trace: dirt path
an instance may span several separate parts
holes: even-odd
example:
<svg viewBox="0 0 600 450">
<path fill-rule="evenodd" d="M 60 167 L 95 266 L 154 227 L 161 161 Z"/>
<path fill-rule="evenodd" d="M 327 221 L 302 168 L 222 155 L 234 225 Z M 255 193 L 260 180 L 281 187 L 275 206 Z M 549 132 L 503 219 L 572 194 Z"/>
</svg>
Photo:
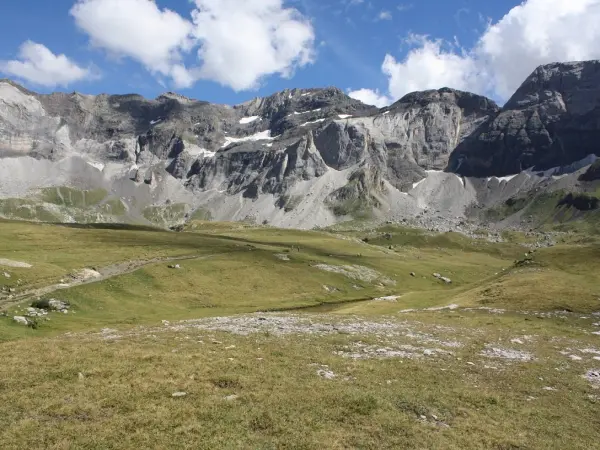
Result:
<svg viewBox="0 0 600 450">
<path fill-rule="evenodd" d="M 134 260 L 117 263 L 97 269 L 98 276 L 92 276 L 85 278 L 72 278 L 68 282 L 53 284 L 34 289 L 30 289 L 16 294 L 11 298 L 0 299 L 0 311 L 5 310 L 9 307 L 28 299 L 43 296 L 61 290 L 77 286 L 100 282 L 115 277 L 133 272 L 143 267 L 150 265 L 178 261 L 207 259 L 216 255 L 216 254 L 209 255 L 192 255 L 173 257 L 158 257 L 147 260 Z"/>
</svg>

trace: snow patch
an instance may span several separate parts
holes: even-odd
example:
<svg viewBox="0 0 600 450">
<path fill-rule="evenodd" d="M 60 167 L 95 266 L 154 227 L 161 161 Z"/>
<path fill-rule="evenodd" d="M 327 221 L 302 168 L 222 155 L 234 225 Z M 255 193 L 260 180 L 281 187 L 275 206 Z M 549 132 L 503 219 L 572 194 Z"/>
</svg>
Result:
<svg viewBox="0 0 600 450">
<path fill-rule="evenodd" d="M 455 175 L 459 180 L 462 183 L 463 187 L 466 187 L 464 178 L 456 174 Z"/>
<path fill-rule="evenodd" d="M 303 97 L 311 95 L 311 93 L 305 93 L 301 94 L 301 97 Z"/>
<path fill-rule="evenodd" d="M 344 114 L 340 114 L 337 116 L 341 119 L 347 119 L 352 117 L 352 115 Z"/>
<path fill-rule="evenodd" d="M 294 115 L 302 115 L 310 113 L 319 112 L 323 109 L 321 108 L 316 109 L 307 111 L 299 112 L 294 111 L 294 112 L 288 115 L 288 117 Z"/>
<path fill-rule="evenodd" d="M 301 125 L 303 127 L 312 124 L 324 122 L 327 119 L 323 118 L 322 119 L 318 119 L 314 121 L 310 121 L 305 123 Z"/>
<path fill-rule="evenodd" d="M 276 138 L 271 136 L 271 130 L 264 130 L 266 131 L 259 132 L 253 135 L 248 136 L 240 138 L 226 137 L 225 142 L 221 147 L 222 148 L 228 147 L 230 144 L 235 143 L 249 141 L 272 140 Z"/>
<path fill-rule="evenodd" d="M 249 117 L 245 117 L 241 119 L 240 119 L 239 123 L 242 124 L 248 124 L 253 122 L 257 120 L 263 120 L 258 116 L 251 116 Z"/>
<path fill-rule="evenodd" d="M 417 187 L 427 179 L 428 178 L 423 178 L 423 179 L 419 181 L 412 184 L 412 189 L 415 189 Z"/>
<path fill-rule="evenodd" d="M 150 121 L 150 125 L 154 125 L 162 121 L 164 119 L 160 118 L 159 119 L 153 120 Z"/>
<path fill-rule="evenodd" d="M 191 156 L 206 158 L 211 158 L 215 156 L 216 154 L 217 153 L 197 146 L 189 146 L 185 148 L 185 151 Z"/>
<path fill-rule="evenodd" d="M 501 182 L 506 181 L 504 182 L 509 182 L 513 179 L 519 175 L 520 174 L 512 174 L 514 175 L 510 175 L 501 177 L 491 177 L 487 178 L 487 182 L 492 181 L 490 180 L 495 179 Z"/>
</svg>

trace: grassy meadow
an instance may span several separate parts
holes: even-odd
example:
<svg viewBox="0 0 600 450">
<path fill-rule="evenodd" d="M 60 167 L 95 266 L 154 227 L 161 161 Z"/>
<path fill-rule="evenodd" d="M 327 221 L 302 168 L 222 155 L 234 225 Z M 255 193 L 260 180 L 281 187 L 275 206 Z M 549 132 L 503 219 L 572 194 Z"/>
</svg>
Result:
<svg viewBox="0 0 600 450">
<path fill-rule="evenodd" d="M 562 235 L 555 246 L 530 250 L 530 237 L 513 234 L 499 244 L 454 233 L 434 234 L 390 225 L 365 231 L 297 231 L 247 225 L 193 221 L 180 232 L 121 225 L 65 226 L 0 220 L 0 348 L 0 440 L 3 448 L 86 449 L 161 448 L 218 449 L 383 449 L 594 449 L 600 439 L 600 382 L 594 373 L 600 366 L 600 244 L 596 238 L 572 233 Z M 70 304 L 69 314 L 53 313 L 36 319 L 36 328 L 14 322 L 38 298 L 58 298 Z M 85 283 L 69 282 L 71 273 L 93 268 L 100 276 Z M 7 261 L 31 264 L 29 268 L 11 266 Z M 433 276 L 434 272 L 452 280 L 450 285 Z"/>
</svg>

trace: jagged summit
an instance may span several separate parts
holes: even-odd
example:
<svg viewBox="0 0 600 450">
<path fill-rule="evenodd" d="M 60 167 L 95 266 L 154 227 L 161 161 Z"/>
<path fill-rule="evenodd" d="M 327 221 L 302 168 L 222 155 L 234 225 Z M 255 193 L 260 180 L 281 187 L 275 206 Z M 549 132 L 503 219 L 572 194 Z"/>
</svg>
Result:
<svg viewBox="0 0 600 450">
<path fill-rule="evenodd" d="M 540 171 L 572 163 L 592 154 L 600 155 L 598 144 L 600 137 L 600 61 L 584 61 L 586 62 L 557 63 L 540 66 L 527 78 L 495 118 L 482 126 L 466 140 L 459 145 L 451 157 L 449 168 L 469 176 L 508 175 L 532 168 Z"/>
</svg>

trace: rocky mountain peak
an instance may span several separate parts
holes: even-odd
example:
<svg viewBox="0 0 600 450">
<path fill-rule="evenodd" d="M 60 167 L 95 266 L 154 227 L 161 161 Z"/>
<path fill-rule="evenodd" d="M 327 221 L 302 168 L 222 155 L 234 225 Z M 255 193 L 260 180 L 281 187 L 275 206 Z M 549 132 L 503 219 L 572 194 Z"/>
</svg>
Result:
<svg viewBox="0 0 600 450">
<path fill-rule="evenodd" d="M 592 154 L 600 154 L 598 143 L 600 139 L 600 61 L 586 61 L 584 62 L 557 63 L 540 66 L 529 76 L 494 119 L 484 124 L 457 148 L 450 159 L 448 169 L 470 176 L 500 176 L 518 173 L 523 170 L 530 169 L 542 171 L 579 161 Z"/>
<path fill-rule="evenodd" d="M 426 106 L 432 103 L 444 103 L 456 105 L 469 113 L 476 110 L 488 113 L 496 113 L 500 109 L 494 101 L 484 96 L 445 87 L 437 90 L 431 90 L 419 91 L 407 94 L 388 108 L 391 109 L 418 105 L 422 107 Z"/>
<path fill-rule="evenodd" d="M 592 61 L 557 63 L 539 66 L 524 82 L 504 106 L 504 110 L 525 108 L 542 103 L 561 103 L 557 106 L 567 109 L 573 109 L 577 112 L 593 109 L 600 101 L 600 61 L 592 59 Z"/>
</svg>

